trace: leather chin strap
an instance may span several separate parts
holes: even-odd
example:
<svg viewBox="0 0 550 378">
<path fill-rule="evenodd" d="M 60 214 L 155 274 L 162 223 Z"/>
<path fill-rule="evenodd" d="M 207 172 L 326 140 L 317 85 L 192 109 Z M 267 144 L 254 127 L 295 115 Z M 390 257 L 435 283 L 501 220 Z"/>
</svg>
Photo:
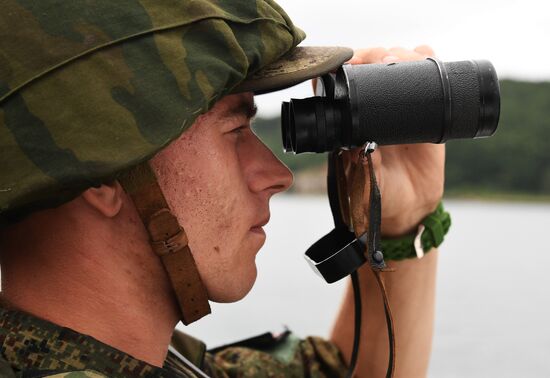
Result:
<svg viewBox="0 0 550 378">
<path fill-rule="evenodd" d="M 186 233 L 170 210 L 154 173 L 147 162 L 133 168 L 119 177 L 119 181 L 132 200 L 149 235 L 152 249 L 160 258 L 168 275 L 180 308 L 182 322 L 187 325 L 203 317 L 211 312 L 208 300 L 208 294 L 199 274 L 189 246 Z"/>
</svg>

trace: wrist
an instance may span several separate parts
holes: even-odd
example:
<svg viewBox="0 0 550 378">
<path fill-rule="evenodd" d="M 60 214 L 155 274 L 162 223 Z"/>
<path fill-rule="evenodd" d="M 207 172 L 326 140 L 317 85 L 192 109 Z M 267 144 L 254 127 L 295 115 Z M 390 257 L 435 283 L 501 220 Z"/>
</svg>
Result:
<svg viewBox="0 0 550 378">
<path fill-rule="evenodd" d="M 428 215 L 415 227 L 414 231 L 397 238 L 393 238 L 384 236 L 381 242 L 382 250 L 386 260 L 401 260 L 409 258 L 421 258 L 425 253 L 430 251 L 432 248 L 437 247 L 443 242 L 444 238 L 450 227 L 451 223 L 451 219 L 449 213 L 444 210 L 442 203 L 439 203 L 436 209 Z"/>
<path fill-rule="evenodd" d="M 417 231 L 419 224 L 421 224 L 422 220 L 435 211 L 440 202 L 426 207 L 414 209 L 391 217 L 382 217 L 381 226 L 381 234 L 383 238 L 397 238 L 408 235 Z"/>
</svg>

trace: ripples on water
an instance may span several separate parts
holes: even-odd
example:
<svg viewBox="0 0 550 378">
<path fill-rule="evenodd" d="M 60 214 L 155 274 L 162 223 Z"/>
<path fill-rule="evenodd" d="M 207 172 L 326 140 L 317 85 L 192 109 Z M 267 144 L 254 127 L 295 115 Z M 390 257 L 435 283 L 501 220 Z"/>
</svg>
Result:
<svg viewBox="0 0 550 378">
<path fill-rule="evenodd" d="M 440 251 L 438 278 L 436 329 L 429 377 L 550 377 L 550 273 L 550 204 L 487 203 L 468 201 L 445 201 L 446 207 L 452 213 L 453 225 Z M 333 227 L 329 208 L 325 198 L 287 195 L 273 198 L 271 206 L 272 216 L 270 224 L 266 228 L 268 239 L 257 258 L 258 280 L 253 290 L 244 300 L 234 304 L 214 304 L 212 315 L 185 330 L 204 340 L 212 347 L 268 331 L 280 331 L 285 325 L 301 336 L 313 334 L 327 336 L 338 307 L 343 289 L 343 283 L 327 285 L 309 269 L 302 255 L 306 248 Z"/>
</svg>

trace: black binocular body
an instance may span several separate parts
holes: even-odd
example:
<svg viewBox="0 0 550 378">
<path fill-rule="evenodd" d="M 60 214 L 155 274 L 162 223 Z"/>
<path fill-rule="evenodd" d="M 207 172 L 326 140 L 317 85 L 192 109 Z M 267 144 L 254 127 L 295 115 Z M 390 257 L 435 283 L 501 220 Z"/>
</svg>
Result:
<svg viewBox="0 0 550 378">
<path fill-rule="evenodd" d="M 428 58 L 422 61 L 381 64 L 344 65 L 334 73 L 325 75 L 317 80 L 315 97 L 291 100 L 282 104 L 282 132 L 285 151 L 297 153 L 308 152 L 324 152 L 361 146 L 368 142 L 384 145 L 412 143 L 442 143 L 450 139 L 487 137 L 494 133 L 498 124 L 500 109 L 500 94 L 498 80 L 494 67 L 489 61 L 475 60 L 444 63 L 436 59 Z"/>
</svg>

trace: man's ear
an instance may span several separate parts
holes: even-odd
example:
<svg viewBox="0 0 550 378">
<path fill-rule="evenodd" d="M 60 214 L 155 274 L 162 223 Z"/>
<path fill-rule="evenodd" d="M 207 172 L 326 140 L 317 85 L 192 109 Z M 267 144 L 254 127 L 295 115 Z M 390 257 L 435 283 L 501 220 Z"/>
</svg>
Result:
<svg viewBox="0 0 550 378">
<path fill-rule="evenodd" d="M 81 194 L 82 198 L 92 207 L 105 216 L 111 218 L 115 217 L 121 210 L 123 202 L 124 191 L 118 181 L 114 181 L 110 183 L 104 184 L 97 188 L 93 187 L 88 189 Z"/>
</svg>

